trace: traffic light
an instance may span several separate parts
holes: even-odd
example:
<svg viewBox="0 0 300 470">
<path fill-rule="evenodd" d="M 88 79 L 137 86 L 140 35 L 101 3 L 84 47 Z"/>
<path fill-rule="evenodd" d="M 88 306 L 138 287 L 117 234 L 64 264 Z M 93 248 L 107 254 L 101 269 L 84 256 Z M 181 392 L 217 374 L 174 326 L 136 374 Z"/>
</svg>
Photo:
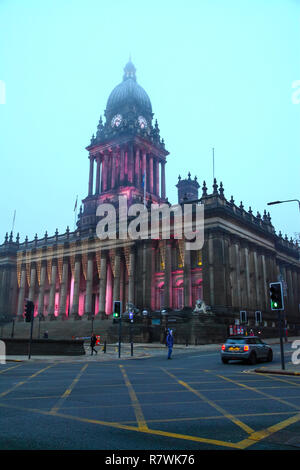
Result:
<svg viewBox="0 0 300 470">
<path fill-rule="evenodd" d="M 276 282 L 274 283 L 270 283 L 270 294 L 271 306 L 271 310 L 282 310 L 284 309 L 284 305 L 282 287 L 282 283 L 280 282 Z"/>
<path fill-rule="evenodd" d="M 27 322 L 31 322 L 32 320 L 34 309 L 34 303 L 32 301 L 28 300 L 26 301 L 25 310 L 25 321 Z"/>
<path fill-rule="evenodd" d="M 121 312 L 122 314 L 121 309 L 122 311 L 121 305 L 122 307 L 122 302 L 120 301 L 114 301 L 113 310 L 113 314 L 114 318 L 121 318 Z"/>
</svg>

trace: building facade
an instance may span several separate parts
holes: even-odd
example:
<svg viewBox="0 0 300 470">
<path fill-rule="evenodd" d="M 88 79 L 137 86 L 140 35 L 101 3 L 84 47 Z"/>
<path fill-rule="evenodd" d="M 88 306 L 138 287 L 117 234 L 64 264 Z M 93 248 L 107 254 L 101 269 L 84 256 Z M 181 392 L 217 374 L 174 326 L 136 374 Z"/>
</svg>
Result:
<svg viewBox="0 0 300 470">
<path fill-rule="evenodd" d="M 225 196 L 223 184 L 214 180 L 210 188 L 204 181 L 201 189 L 196 177 L 177 178 L 178 204 L 191 203 L 204 205 L 204 244 L 200 250 L 187 250 L 185 238 L 177 238 L 173 229 L 168 239 L 146 237 L 137 239 L 119 237 L 102 239 L 96 234 L 99 221 L 104 220 L 104 214 L 97 212 L 109 204 L 116 208 L 116 214 L 120 215 L 119 197 L 126 199 L 126 209 L 139 204 L 150 212 L 152 205 L 170 205 L 166 196 L 166 183 L 165 170 L 168 154 L 157 121 L 153 122 L 152 104 L 147 94 L 137 82 L 135 66 L 129 61 L 125 68 L 122 82 L 114 88 L 108 99 L 103 121 L 101 116 L 96 132 L 87 148 L 89 161 L 87 195 L 82 201 L 75 231 L 66 230 L 63 234 L 46 235 L 21 242 L 19 236 L 7 235 L 0 249 L 0 316 L 12 317 L 24 322 L 24 301 L 29 298 L 35 305 L 35 314 L 40 318 L 53 321 L 65 320 L 61 327 L 67 330 L 70 321 L 94 317 L 107 320 L 112 314 L 114 300 L 121 300 L 125 309 L 127 304 L 132 304 L 141 311 L 159 312 L 163 310 L 175 312 L 192 312 L 198 299 L 204 300 L 214 314 L 232 323 L 239 315 L 240 311 L 246 311 L 249 319 L 255 319 L 255 312 L 260 312 L 265 322 L 276 321 L 269 302 L 269 283 L 282 279 L 284 286 L 286 319 L 291 324 L 300 325 L 300 266 L 298 245 L 276 233 L 268 213 L 255 214 Z M 120 234 L 120 218 L 115 233 Z"/>
</svg>

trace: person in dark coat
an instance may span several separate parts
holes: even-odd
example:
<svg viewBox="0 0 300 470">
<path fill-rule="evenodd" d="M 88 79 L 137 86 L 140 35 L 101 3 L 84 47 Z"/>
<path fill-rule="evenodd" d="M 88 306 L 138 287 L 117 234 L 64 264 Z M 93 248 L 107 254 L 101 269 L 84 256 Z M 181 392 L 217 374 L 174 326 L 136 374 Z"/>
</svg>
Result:
<svg viewBox="0 0 300 470">
<path fill-rule="evenodd" d="M 97 339 L 95 333 L 92 333 L 90 345 L 91 349 L 91 354 L 92 356 L 94 351 L 97 355 L 97 350 L 95 348 L 96 343 Z"/>
<path fill-rule="evenodd" d="M 173 335 L 172 329 L 171 331 L 169 328 L 166 340 L 166 344 L 168 348 L 168 359 L 171 359 L 172 352 L 174 340 Z"/>
</svg>

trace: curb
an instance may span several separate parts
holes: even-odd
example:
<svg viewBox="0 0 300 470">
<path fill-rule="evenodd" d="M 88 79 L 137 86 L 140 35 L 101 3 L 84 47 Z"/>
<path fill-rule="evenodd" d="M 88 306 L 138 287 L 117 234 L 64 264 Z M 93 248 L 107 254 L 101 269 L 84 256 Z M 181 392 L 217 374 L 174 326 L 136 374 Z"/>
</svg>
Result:
<svg viewBox="0 0 300 470">
<path fill-rule="evenodd" d="M 274 374 L 287 375 L 300 376 L 300 372 L 296 372 L 283 370 L 279 370 L 263 369 L 256 369 L 253 371 L 257 373 Z"/>
</svg>

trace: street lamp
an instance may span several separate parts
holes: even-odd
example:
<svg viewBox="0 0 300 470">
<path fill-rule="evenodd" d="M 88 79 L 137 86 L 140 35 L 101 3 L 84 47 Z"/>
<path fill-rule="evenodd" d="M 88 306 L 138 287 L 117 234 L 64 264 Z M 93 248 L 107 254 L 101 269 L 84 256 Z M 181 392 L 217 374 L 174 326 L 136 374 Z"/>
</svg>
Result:
<svg viewBox="0 0 300 470">
<path fill-rule="evenodd" d="M 292 200 L 279 201 L 275 201 L 267 203 L 267 205 L 273 205 L 289 202 L 298 202 L 299 210 L 300 213 L 300 200 L 296 199 L 292 199 Z"/>
</svg>

